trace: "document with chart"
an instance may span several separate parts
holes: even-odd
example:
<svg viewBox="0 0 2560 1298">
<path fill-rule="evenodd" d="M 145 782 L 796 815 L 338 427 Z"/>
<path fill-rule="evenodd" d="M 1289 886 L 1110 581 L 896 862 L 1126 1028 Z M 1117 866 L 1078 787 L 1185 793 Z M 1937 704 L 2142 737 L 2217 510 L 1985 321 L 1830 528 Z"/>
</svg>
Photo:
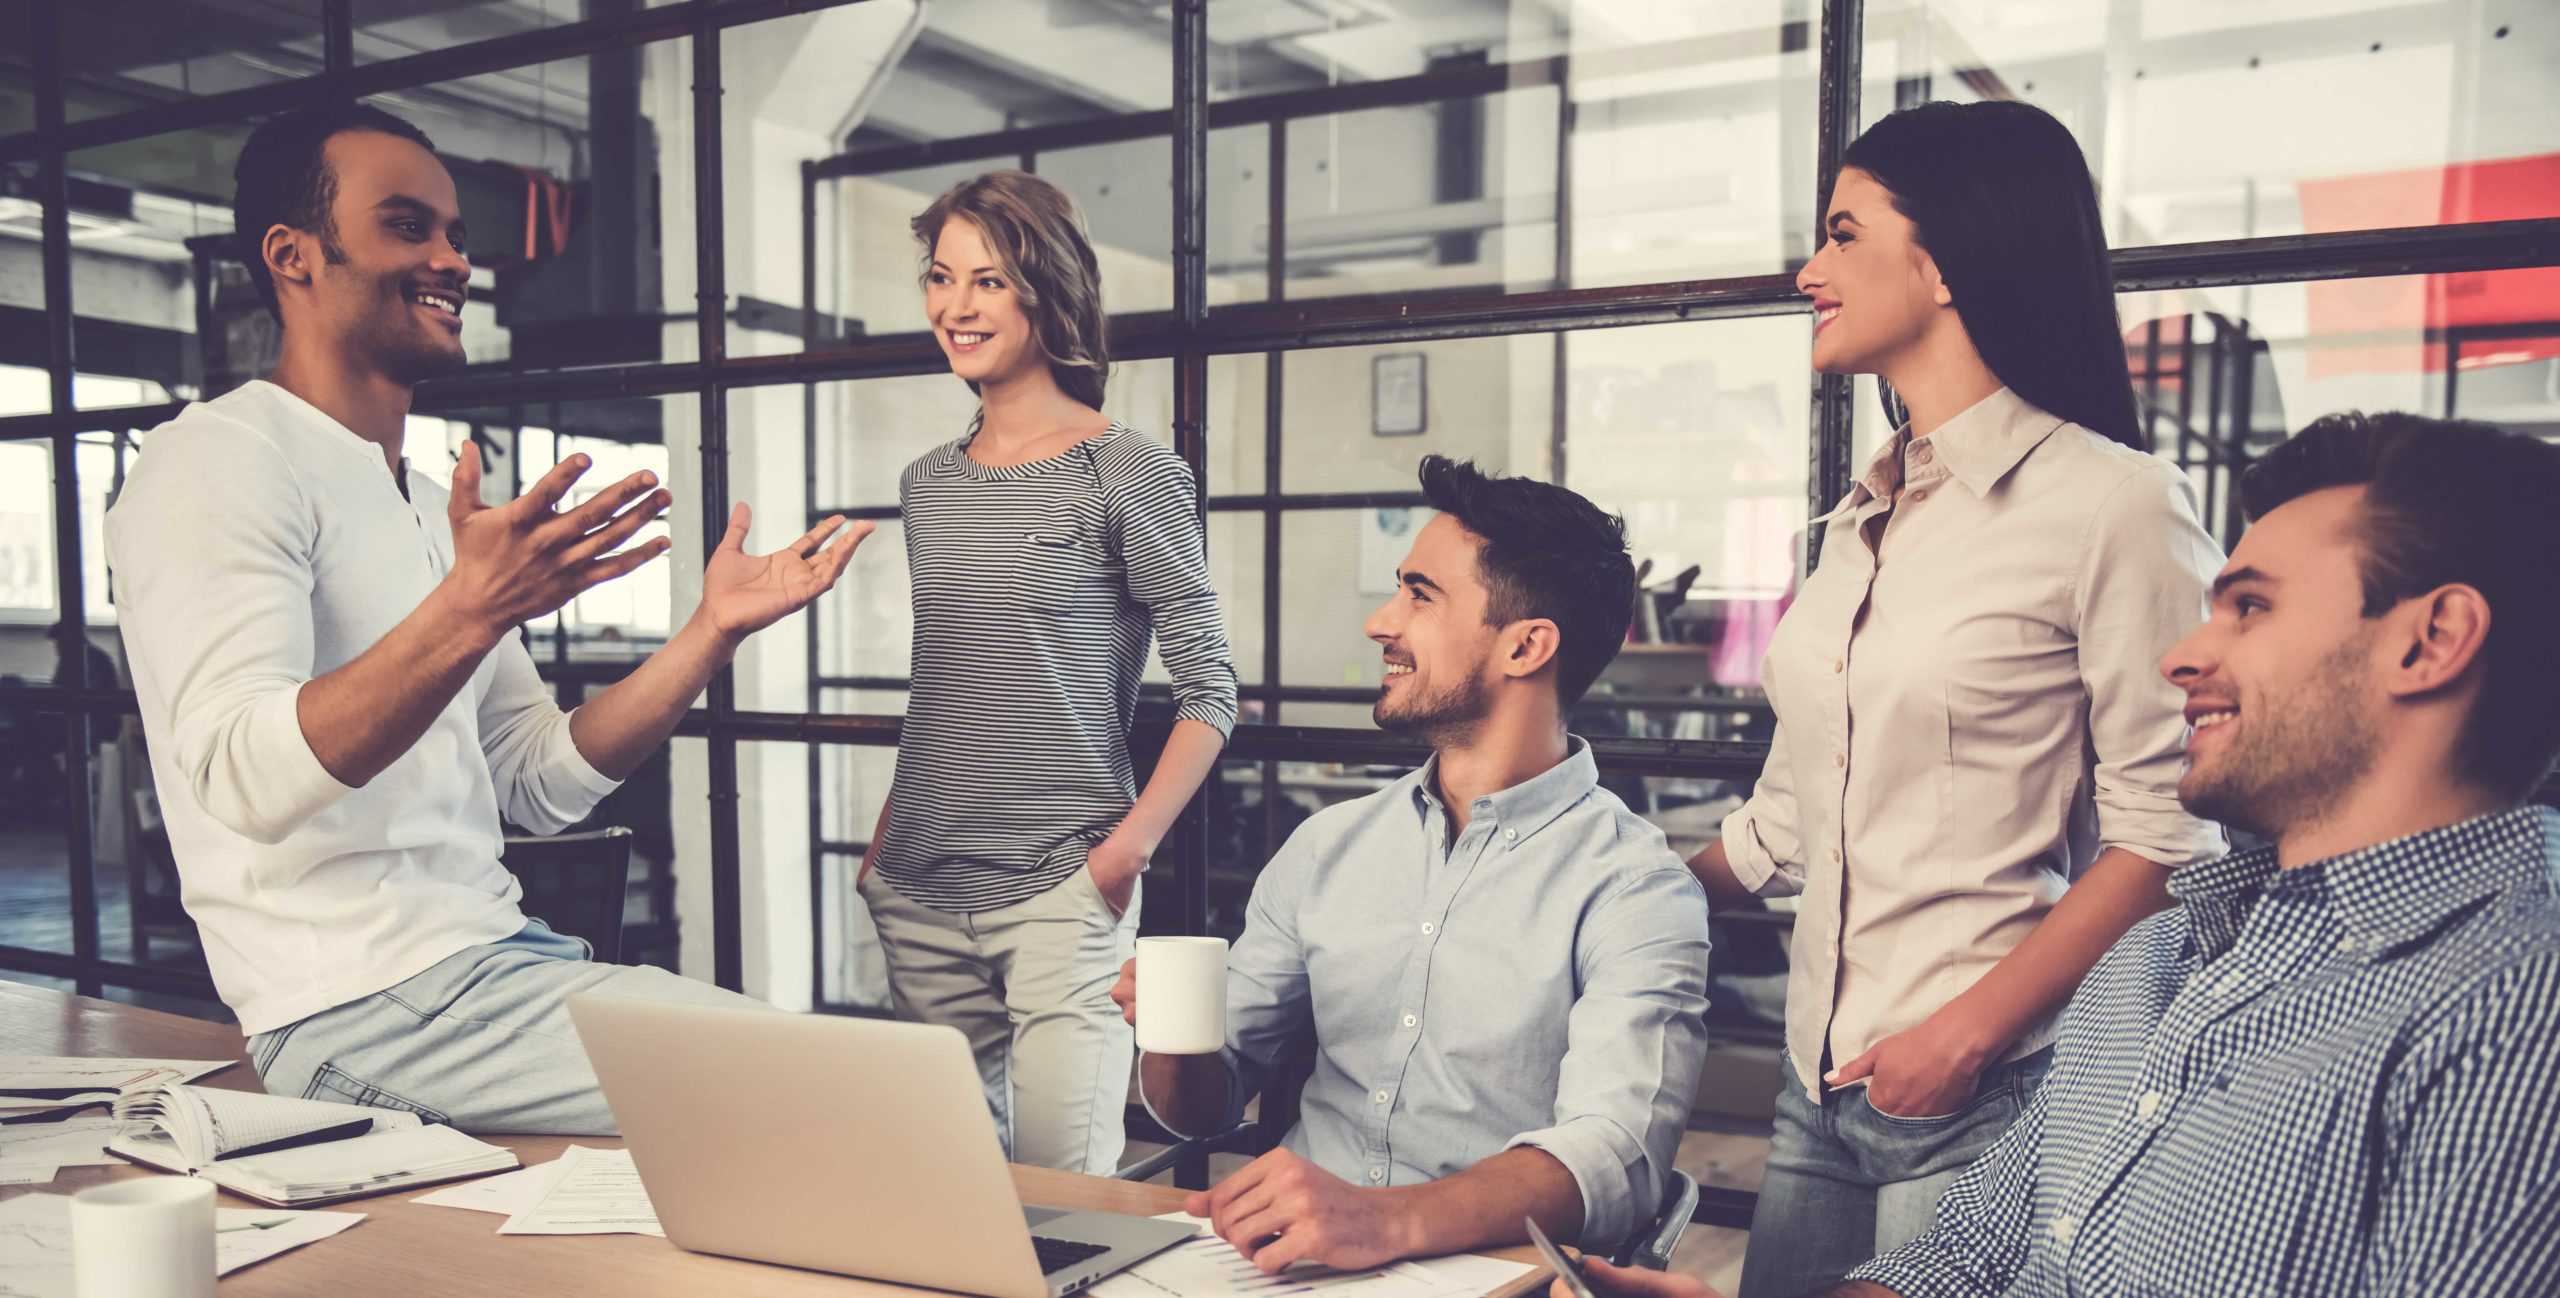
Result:
<svg viewBox="0 0 2560 1298">
<path fill-rule="evenodd" d="M 1472 1254 L 1397 1263 L 1367 1271 L 1338 1271 L 1312 1266 L 1294 1266 L 1276 1275 L 1266 1275 L 1225 1240 L 1212 1233 L 1207 1220 L 1173 1212 L 1158 1219 L 1195 1225 L 1203 1234 L 1104 1281 L 1086 1292 L 1096 1298 L 1207 1298 L 1240 1295 L 1280 1298 L 1284 1295 L 1318 1294 L 1328 1298 L 1479 1298 L 1539 1271 L 1532 1265 Z"/>
</svg>

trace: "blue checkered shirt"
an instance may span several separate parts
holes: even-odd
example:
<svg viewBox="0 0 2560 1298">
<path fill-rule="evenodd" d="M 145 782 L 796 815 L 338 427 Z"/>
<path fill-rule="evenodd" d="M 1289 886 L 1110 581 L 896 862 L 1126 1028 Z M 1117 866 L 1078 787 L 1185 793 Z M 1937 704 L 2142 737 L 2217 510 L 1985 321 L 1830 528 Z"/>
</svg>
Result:
<svg viewBox="0 0 2560 1298">
<path fill-rule="evenodd" d="M 1935 1229 L 1852 1274 L 1913 1298 L 1947 1295 L 2556 1295 L 2560 1282 L 2560 812 L 2531 808 L 2495 814 L 2282 872 L 2269 849 L 2240 854 L 2172 876 L 2176 906 L 2135 926 L 2094 969 L 2067 1010 L 2049 1079 L 2018 1122 L 1942 1199 Z"/>
</svg>

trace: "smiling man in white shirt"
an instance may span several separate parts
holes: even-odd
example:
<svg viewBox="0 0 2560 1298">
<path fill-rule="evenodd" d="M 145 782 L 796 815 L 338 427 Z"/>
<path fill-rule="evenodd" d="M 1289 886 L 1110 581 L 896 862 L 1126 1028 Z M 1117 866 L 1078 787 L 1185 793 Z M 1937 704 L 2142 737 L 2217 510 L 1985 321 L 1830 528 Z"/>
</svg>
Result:
<svg viewBox="0 0 2560 1298">
<path fill-rule="evenodd" d="M 632 675 L 567 714 L 553 705 L 514 629 L 663 554 L 664 538 L 624 548 L 672 499 L 645 471 L 560 510 L 587 461 L 573 456 L 508 505 L 484 505 L 477 448 L 463 448 L 449 495 L 399 455 L 414 384 L 463 364 L 459 319 L 470 270 L 454 183 L 420 131 L 378 109 L 344 105 L 300 110 L 261 126 L 240 155 L 235 217 L 243 255 L 282 327 L 282 353 L 272 376 L 188 409 L 150 434 L 106 525 L 123 631 L 183 891 L 218 989 L 250 1035 L 251 1057 L 270 1091 L 409 1109 L 472 1130 L 610 1133 L 614 1126 L 562 1004 L 574 992 L 758 1003 L 660 970 L 606 965 L 518 909 L 519 886 L 499 862 L 502 819 L 545 833 L 578 821 L 655 749 L 742 640 L 829 590 L 870 526 L 831 519 L 770 556 L 744 553 L 748 508 L 735 506 L 692 617 Z"/>
</svg>

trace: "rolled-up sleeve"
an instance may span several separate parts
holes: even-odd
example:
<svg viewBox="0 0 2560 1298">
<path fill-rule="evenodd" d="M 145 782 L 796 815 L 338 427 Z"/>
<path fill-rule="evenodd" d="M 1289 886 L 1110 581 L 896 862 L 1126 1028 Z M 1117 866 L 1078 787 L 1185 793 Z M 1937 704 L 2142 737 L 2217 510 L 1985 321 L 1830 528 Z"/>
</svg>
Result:
<svg viewBox="0 0 2560 1298">
<path fill-rule="evenodd" d="M 2191 486 L 2183 474 L 2164 462 L 2147 462 L 2111 491 L 2093 514 L 2074 592 L 2080 674 L 2087 694 L 2090 741 L 2095 752 L 2094 793 L 2100 841 L 2172 868 L 2219 856 L 2226 846 L 2219 827 L 2186 813 L 2176 797 L 2187 737 L 2183 694 L 2158 672 L 2160 658 L 2204 619 L 2210 585 L 2223 556 L 2200 524 Z"/>
<path fill-rule="evenodd" d="M 1163 446 L 1132 437 L 1136 453 L 1114 459 L 1102 475 L 1110 526 L 1124 568 L 1127 596 L 1148 609 L 1176 702 L 1175 720 L 1197 720 L 1225 734 L 1231 733 L 1238 711 L 1238 684 L 1218 598 L 1210 580 L 1197 513 L 1197 496 L 1189 466 Z"/>
<path fill-rule="evenodd" d="M 167 745 L 197 804 L 224 827 L 258 844 L 275 845 L 353 790 L 330 774 L 313 751 L 298 720 L 298 693 L 314 672 L 312 553 L 318 526 L 288 458 L 259 433 L 209 418 L 186 430 L 158 437 L 107 519 L 106 531 L 125 647 L 138 683 L 146 680 L 167 700 L 171 733 L 148 736 L 155 745 Z"/>
<path fill-rule="evenodd" d="M 577 748 L 571 734 L 570 715 L 557 707 L 521 640 L 513 634 L 503 637 L 490 656 L 492 676 L 477 708 L 478 728 L 502 814 L 509 821 L 539 835 L 555 833 L 582 819 L 620 783 L 599 773 Z"/>
<path fill-rule="evenodd" d="M 1306 850 L 1293 834 L 1260 873 L 1247 906 L 1245 927 L 1228 952 L 1226 1021 L 1228 1040 L 1222 1055 L 1228 1082 L 1226 1104 L 1217 1128 L 1222 1130 L 1240 1120 L 1246 1101 L 1259 1092 L 1281 1054 L 1294 1039 L 1309 1038 L 1313 1028 L 1309 975 L 1296 923 L 1307 875 Z M 1174 1130 L 1142 1092 L 1141 1101 L 1158 1124 L 1187 1139 L 1215 1134 Z"/>
<path fill-rule="evenodd" d="M 1685 869 L 1646 872 L 1594 908 L 1576 945 L 1578 994 L 1568 1014 L 1567 1052 L 1560 1066 L 1552 1125 L 1514 1137 L 1507 1147 L 1536 1147 L 1556 1158 L 1573 1175 L 1583 1202 L 1582 1247 L 1608 1249 L 1648 1226 L 1658 1207 L 1694 1097 L 1706 1047 L 1707 905 L 1701 886 Z"/>
<path fill-rule="evenodd" d="M 1802 844 L 1785 721 L 1777 720 L 1763 771 L 1747 801 L 1723 821 L 1720 833 L 1728 864 L 1738 881 L 1763 896 L 1790 896 L 1802 893 L 1805 883 Z"/>
</svg>

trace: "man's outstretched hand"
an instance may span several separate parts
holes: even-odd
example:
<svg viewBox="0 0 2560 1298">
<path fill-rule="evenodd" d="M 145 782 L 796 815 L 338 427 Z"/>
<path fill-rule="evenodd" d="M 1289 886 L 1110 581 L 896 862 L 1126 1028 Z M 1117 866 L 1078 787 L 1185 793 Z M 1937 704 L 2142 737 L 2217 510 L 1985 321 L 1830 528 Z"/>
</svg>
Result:
<svg viewBox="0 0 2560 1298">
<path fill-rule="evenodd" d="M 673 498 L 648 471 L 635 473 L 570 510 L 557 507 L 591 462 L 578 454 L 555 466 L 518 498 L 500 506 L 486 506 L 481 499 L 482 468 L 477 444 L 466 442 L 454 470 L 447 510 L 456 559 L 443 584 L 455 605 L 490 643 L 519 625 L 551 614 L 587 589 L 637 569 L 666 551 L 669 541 L 660 537 L 624 550 L 619 548 L 667 508 Z"/>
<path fill-rule="evenodd" d="M 752 556 L 743 549 L 752 515 L 744 502 L 734 505 L 726 532 L 705 567 L 701 611 L 715 629 L 734 642 L 804 607 L 833 587 L 862 541 L 876 529 L 871 521 L 856 522 L 847 527 L 843 516 L 831 516 L 779 551 Z"/>
</svg>

